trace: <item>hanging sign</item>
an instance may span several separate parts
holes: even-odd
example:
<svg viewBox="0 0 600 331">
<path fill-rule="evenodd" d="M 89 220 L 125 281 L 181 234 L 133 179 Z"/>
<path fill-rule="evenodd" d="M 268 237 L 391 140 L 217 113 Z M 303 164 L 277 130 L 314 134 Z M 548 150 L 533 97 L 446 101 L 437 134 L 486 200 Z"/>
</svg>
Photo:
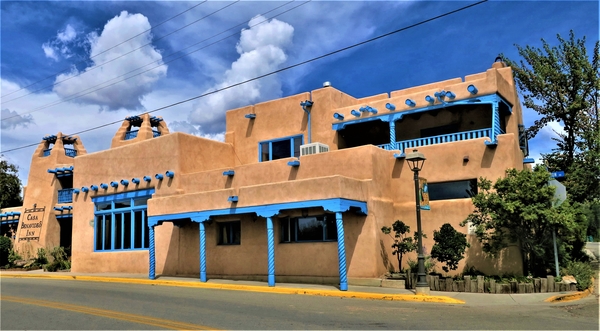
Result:
<svg viewBox="0 0 600 331">
<path fill-rule="evenodd" d="M 419 197 L 420 209 L 423 210 L 430 210 L 429 199 L 428 187 L 426 178 L 419 177 Z"/>
<path fill-rule="evenodd" d="M 29 209 L 25 208 L 23 216 L 20 221 L 19 231 L 19 241 L 39 241 L 45 212 L 45 207 L 39 208 L 34 204 L 33 208 Z"/>
</svg>

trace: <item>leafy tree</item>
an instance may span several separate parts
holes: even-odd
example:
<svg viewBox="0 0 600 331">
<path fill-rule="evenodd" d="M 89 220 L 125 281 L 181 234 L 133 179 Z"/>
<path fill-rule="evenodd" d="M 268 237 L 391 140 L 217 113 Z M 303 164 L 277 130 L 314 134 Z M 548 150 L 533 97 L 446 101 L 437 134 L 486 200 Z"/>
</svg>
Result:
<svg viewBox="0 0 600 331">
<path fill-rule="evenodd" d="M 466 235 L 457 231 L 448 223 L 446 223 L 441 226 L 440 231 L 434 231 L 433 239 L 435 243 L 431 251 L 431 257 L 442 263 L 447 264 L 441 268 L 447 273 L 451 270 L 457 270 L 459 261 L 464 257 L 463 255 L 466 248 L 470 246 L 467 242 Z"/>
<path fill-rule="evenodd" d="M 551 170 L 562 170 L 566 172 L 565 184 L 573 201 L 583 202 L 600 198 L 600 121 L 598 100 L 600 89 L 600 42 L 596 41 L 590 61 L 585 44 L 586 38 L 576 39 L 571 30 L 567 41 L 557 34 L 559 46 L 551 46 L 542 38 L 542 48 L 516 46 L 522 58 L 519 62 L 504 58 L 505 62 L 512 67 L 517 84 L 524 98 L 524 105 L 536 111 L 541 117 L 528 130 L 528 137 L 532 139 L 548 122 L 557 121 L 563 124 L 565 133 L 553 139 L 558 143 L 554 152 L 544 156 Z"/>
<path fill-rule="evenodd" d="M 392 245 L 392 254 L 396 256 L 398 261 L 398 270 L 402 272 L 402 261 L 403 255 L 409 252 L 414 251 L 417 249 L 418 242 L 417 238 L 418 234 L 417 232 L 414 233 L 414 237 L 409 237 L 407 233 L 410 233 L 410 227 L 403 222 L 397 219 L 392 225 L 392 227 L 382 227 L 381 230 L 383 233 L 388 235 L 394 239 L 394 243 Z M 394 232 L 394 236 L 392 237 L 391 233 L 392 229 Z M 423 236 L 425 239 L 426 237 L 424 234 Z"/>
<path fill-rule="evenodd" d="M 21 190 L 21 182 L 17 175 L 18 171 L 17 167 L 13 164 L 9 164 L 6 160 L 0 159 L 0 208 L 14 207 L 22 205 L 22 200 L 20 196 Z"/>
<path fill-rule="evenodd" d="M 577 254 L 581 246 L 575 244 L 584 240 L 586 225 L 586 219 L 579 204 L 572 205 L 568 200 L 557 207 L 553 206 L 555 188 L 547 185 L 551 175 L 542 167 L 538 166 L 532 171 L 526 169 L 519 171 L 512 169 L 507 170 L 505 178 L 498 179 L 495 184 L 483 177 L 478 181 L 479 193 L 471 199 L 476 209 L 461 223 L 462 227 L 470 221 L 474 227 L 476 236 L 482 243 L 484 251 L 494 256 L 511 243 L 517 243 L 521 251 L 523 271 L 526 275 L 531 274 L 538 276 L 546 275 L 547 269 L 553 270 L 553 259 L 547 257 L 552 251 L 552 239 L 554 230 L 561 244 L 561 251 L 566 252 L 569 258 Z"/>
</svg>

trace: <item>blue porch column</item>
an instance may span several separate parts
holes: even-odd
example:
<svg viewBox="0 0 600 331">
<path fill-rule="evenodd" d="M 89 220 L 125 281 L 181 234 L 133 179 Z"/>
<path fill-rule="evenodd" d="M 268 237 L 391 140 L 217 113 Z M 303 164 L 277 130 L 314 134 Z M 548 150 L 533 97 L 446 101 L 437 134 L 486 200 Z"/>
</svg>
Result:
<svg viewBox="0 0 600 331">
<path fill-rule="evenodd" d="M 206 282 L 207 280 L 206 265 L 206 243 L 205 226 L 204 222 L 199 222 L 199 248 L 200 270 L 200 278 L 201 282 Z"/>
<path fill-rule="evenodd" d="M 492 125 L 490 141 L 485 141 L 485 144 L 489 146 L 496 146 L 498 142 L 497 140 L 497 136 L 501 134 L 500 121 L 499 107 L 499 103 L 500 102 L 496 101 L 492 103 Z"/>
<path fill-rule="evenodd" d="M 347 277 L 346 258 L 344 232 L 342 213 L 340 212 L 336 212 L 336 221 L 338 241 L 338 255 L 339 263 L 340 285 L 340 290 L 345 291 L 349 290 L 348 289 Z"/>
<path fill-rule="evenodd" d="M 155 278 L 155 241 L 154 230 L 154 226 L 150 226 L 149 229 L 149 279 L 154 280 Z"/>
<path fill-rule="evenodd" d="M 272 217 L 266 217 L 267 225 L 267 229 L 268 251 L 268 285 L 272 287 L 275 286 L 275 268 L 274 237 L 273 222 Z"/>
<path fill-rule="evenodd" d="M 394 120 L 390 120 L 389 124 L 390 130 L 390 146 L 391 150 L 395 150 L 396 148 L 396 137 L 395 122 Z"/>
</svg>

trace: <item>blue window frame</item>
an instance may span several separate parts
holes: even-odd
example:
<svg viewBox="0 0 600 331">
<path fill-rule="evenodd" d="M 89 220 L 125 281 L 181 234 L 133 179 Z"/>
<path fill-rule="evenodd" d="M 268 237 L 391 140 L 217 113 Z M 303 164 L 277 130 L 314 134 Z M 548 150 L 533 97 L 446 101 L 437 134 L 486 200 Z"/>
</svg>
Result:
<svg viewBox="0 0 600 331">
<path fill-rule="evenodd" d="M 337 241 L 337 230 L 335 216 L 331 214 L 326 214 L 326 215 L 306 217 L 286 218 L 281 220 L 281 242 L 308 242 L 331 241 Z"/>
<path fill-rule="evenodd" d="M 269 161 L 274 160 L 285 158 L 294 157 L 300 157 L 300 147 L 303 143 L 303 135 L 296 135 L 294 136 L 286 137 L 272 140 L 259 142 L 259 162 Z"/>
<path fill-rule="evenodd" d="M 146 250 L 149 246 L 147 204 L 148 200 L 154 192 L 154 189 L 135 191 L 106 196 L 96 197 L 92 199 L 95 204 L 94 241 L 94 251 Z"/>
</svg>

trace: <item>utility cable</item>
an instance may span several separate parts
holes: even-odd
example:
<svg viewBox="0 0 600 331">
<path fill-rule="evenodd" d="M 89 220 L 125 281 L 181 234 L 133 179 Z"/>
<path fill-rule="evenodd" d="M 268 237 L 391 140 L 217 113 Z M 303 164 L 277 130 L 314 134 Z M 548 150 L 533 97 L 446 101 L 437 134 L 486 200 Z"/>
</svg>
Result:
<svg viewBox="0 0 600 331">
<path fill-rule="evenodd" d="M 477 2 L 433 17 L 387 33 L 347 46 L 295 64 L 243 81 L 221 88 L 217 89 L 183 100 L 146 112 L 144 113 L 152 113 L 179 105 L 229 89 L 269 76 L 306 64 L 328 57 L 332 55 L 352 49 L 363 45 L 404 31 L 439 19 L 462 11 L 474 7 L 483 3 L 488 2 L 488 0 L 482 0 Z M 79 134 L 95 130 L 122 122 L 122 120 L 112 122 L 80 131 L 70 134 L 71 135 Z M 39 143 L 18 147 L 0 152 L 0 154 L 38 145 Z"/>
<path fill-rule="evenodd" d="M 100 55 L 125 43 L 126 42 L 131 40 L 166 23 L 167 22 L 174 19 L 179 16 L 208 1 L 209 0 L 204 0 L 203 2 L 199 3 L 168 19 L 138 34 L 127 39 L 122 42 L 115 45 L 89 58 L 91 59 Z M 63 73 L 71 70 L 71 68 L 68 68 L 61 71 L 55 73 L 40 80 L 34 82 L 17 90 L 13 91 L 1 96 L 3 98 L 7 96 L 27 88 L 50 78 L 52 78 L 61 73 Z M 36 90 L 22 96 L 18 97 L 19 98 L 32 93 L 39 91 L 40 90 Z M 75 64 L 82 64 L 87 61 L 81 61 Z M 16 98 L 4 102 L 8 102 L 18 99 Z M 50 86 L 53 86 L 58 83 L 56 83 Z M 50 87 L 47 86 L 43 88 Z"/>
</svg>

